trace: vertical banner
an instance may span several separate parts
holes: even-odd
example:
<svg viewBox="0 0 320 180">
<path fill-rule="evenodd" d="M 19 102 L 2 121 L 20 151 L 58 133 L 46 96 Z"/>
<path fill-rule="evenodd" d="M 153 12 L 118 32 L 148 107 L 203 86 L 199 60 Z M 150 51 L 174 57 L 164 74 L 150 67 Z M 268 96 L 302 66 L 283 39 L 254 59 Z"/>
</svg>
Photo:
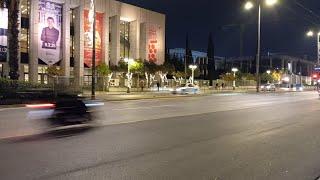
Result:
<svg viewBox="0 0 320 180">
<path fill-rule="evenodd" d="M 7 55 L 7 39 L 8 21 L 8 9 L 4 8 L 0 8 L 0 15 L 1 19 L 0 24 L 0 61 L 6 61 Z"/>
<path fill-rule="evenodd" d="M 91 67 L 92 65 L 92 59 L 93 41 L 93 33 L 92 24 L 92 20 L 90 20 L 89 10 L 84 10 L 84 62 L 86 66 Z M 96 43 L 95 48 L 96 52 L 95 53 L 96 61 L 96 65 L 99 65 L 102 61 L 102 48 L 103 22 L 104 17 L 103 19 L 104 14 L 102 13 L 98 13 L 96 12 L 96 37 Z"/>
<path fill-rule="evenodd" d="M 58 62 L 62 59 L 62 49 L 61 51 L 62 45 L 61 39 L 62 21 L 62 5 L 57 3 L 52 2 L 48 0 L 39 0 L 39 30 L 38 28 L 39 35 L 39 39 L 38 48 L 39 58 L 48 65 L 52 65 Z"/>
<path fill-rule="evenodd" d="M 154 24 L 150 24 L 148 28 L 148 57 L 149 61 L 156 62 L 157 62 L 158 58 L 159 43 L 159 39 L 158 38 L 159 34 L 160 26 L 158 26 Z"/>
</svg>

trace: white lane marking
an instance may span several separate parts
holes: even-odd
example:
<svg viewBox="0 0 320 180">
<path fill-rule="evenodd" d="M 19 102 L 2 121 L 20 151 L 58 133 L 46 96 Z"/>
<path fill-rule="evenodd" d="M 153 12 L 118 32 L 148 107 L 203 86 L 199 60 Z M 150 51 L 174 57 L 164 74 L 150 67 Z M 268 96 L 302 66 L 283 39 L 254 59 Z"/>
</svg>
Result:
<svg viewBox="0 0 320 180">
<path fill-rule="evenodd" d="M 27 108 L 25 107 L 17 107 L 13 108 L 0 108 L 0 112 L 3 111 L 12 110 L 25 109 Z"/>
<path fill-rule="evenodd" d="M 111 109 L 114 111 L 130 110 L 145 109 L 161 108 L 164 107 L 172 107 L 175 105 L 163 105 L 159 106 L 155 106 L 141 107 L 126 108 Z"/>
</svg>

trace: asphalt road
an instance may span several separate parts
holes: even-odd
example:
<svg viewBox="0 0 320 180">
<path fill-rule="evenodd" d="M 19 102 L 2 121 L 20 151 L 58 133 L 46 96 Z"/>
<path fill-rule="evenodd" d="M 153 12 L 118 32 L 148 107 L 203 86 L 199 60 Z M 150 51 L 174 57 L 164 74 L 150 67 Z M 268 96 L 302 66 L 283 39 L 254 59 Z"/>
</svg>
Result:
<svg viewBox="0 0 320 180">
<path fill-rule="evenodd" d="M 114 102 L 109 102 L 102 108 L 94 127 L 81 127 L 45 133 L 46 124 L 38 119 L 28 119 L 28 108 L 0 109 L 0 179 L 75 179 L 79 180 L 98 179 L 135 179 L 139 180 L 162 179 L 206 179 L 210 180 L 229 179 L 245 180 L 256 179 L 281 180 L 285 179 L 312 180 L 320 175 L 320 119 L 320 101 L 317 94 L 313 92 L 306 93 L 252 94 L 226 94 L 189 98 Z"/>
</svg>

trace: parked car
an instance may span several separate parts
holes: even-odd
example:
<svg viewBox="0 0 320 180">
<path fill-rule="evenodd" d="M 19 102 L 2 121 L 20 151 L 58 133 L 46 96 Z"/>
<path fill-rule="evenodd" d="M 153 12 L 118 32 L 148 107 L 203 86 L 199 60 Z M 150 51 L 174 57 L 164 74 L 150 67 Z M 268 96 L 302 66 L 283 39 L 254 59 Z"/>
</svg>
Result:
<svg viewBox="0 0 320 180">
<path fill-rule="evenodd" d="M 276 90 L 276 86 L 273 84 L 268 84 L 270 83 L 263 85 L 261 87 L 262 92 L 263 91 L 275 91 Z"/>
<path fill-rule="evenodd" d="M 195 94 L 199 93 L 199 87 L 196 85 L 189 83 L 190 84 L 183 85 L 179 87 L 172 91 L 175 94 Z"/>
<path fill-rule="evenodd" d="M 296 91 L 303 91 L 304 90 L 304 86 L 301 84 L 296 84 Z"/>
</svg>

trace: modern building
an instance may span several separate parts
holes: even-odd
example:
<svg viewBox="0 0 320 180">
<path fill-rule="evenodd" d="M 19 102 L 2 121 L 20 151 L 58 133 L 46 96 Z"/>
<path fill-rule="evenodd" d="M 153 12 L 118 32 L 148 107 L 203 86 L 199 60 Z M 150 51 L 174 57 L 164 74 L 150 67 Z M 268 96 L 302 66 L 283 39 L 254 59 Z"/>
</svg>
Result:
<svg viewBox="0 0 320 180">
<path fill-rule="evenodd" d="M 183 48 L 175 48 L 173 49 L 169 49 L 169 53 L 170 57 L 175 57 L 183 61 L 185 57 L 185 49 Z M 194 61 L 198 58 L 207 57 L 207 53 L 198 51 L 192 50 L 192 56 Z"/>
<path fill-rule="evenodd" d="M 20 79 L 32 82 L 37 82 L 46 83 L 48 78 L 46 71 L 47 66 L 56 65 L 63 71 L 63 76 L 73 78 L 77 84 L 81 85 L 84 79 L 89 79 L 92 62 L 93 34 L 93 21 L 92 0 L 20 0 L 19 24 L 19 40 L 20 52 L 18 55 L 20 60 L 19 69 Z M 126 58 L 141 59 L 155 62 L 157 64 L 163 64 L 165 57 L 165 15 L 160 13 L 113 0 L 95 0 L 96 10 L 96 64 L 103 63 L 111 65 L 117 65 L 120 60 Z M 8 76 L 9 69 L 7 55 L 11 48 L 7 48 L 7 36 L 6 32 L 8 25 L 8 11 L 5 7 L 0 10 L 1 17 L 0 26 L 0 73 L 4 76 Z"/>
<path fill-rule="evenodd" d="M 311 76 L 311 75 L 316 64 L 315 62 L 308 60 L 302 57 L 293 56 L 285 55 L 279 55 L 275 54 L 275 55 L 262 56 L 261 58 L 260 65 L 260 72 L 267 72 L 265 71 L 275 69 L 282 70 L 295 74 L 300 74 L 303 76 Z M 255 73 L 256 65 L 255 57 L 250 56 L 248 57 L 238 57 L 228 58 L 224 61 L 217 62 L 220 64 L 217 69 L 224 69 L 228 71 L 230 71 L 233 67 L 237 67 L 242 71 L 240 72 L 251 73 Z"/>
</svg>

